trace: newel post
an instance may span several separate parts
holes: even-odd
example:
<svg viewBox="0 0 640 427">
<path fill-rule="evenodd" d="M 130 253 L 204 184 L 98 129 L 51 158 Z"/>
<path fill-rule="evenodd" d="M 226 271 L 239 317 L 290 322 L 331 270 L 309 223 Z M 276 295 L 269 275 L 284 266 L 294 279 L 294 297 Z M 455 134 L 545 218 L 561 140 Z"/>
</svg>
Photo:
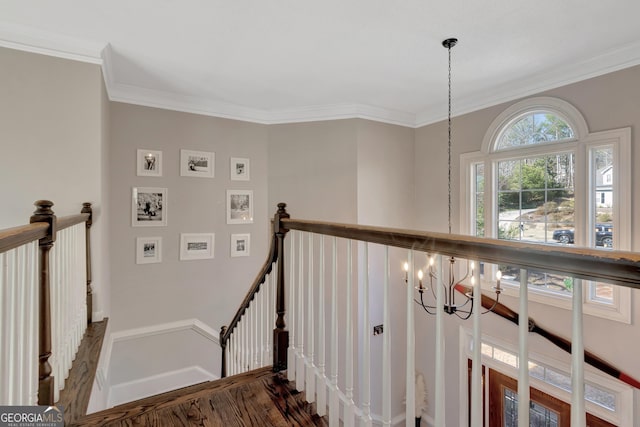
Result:
<svg viewBox="0 0 640 427">
<path fill-rule="evenodd" d="M 285 312 L 285 283 L 284 278 L 285 274 L 284 253 L 284 238 L 288 230 L 281 224 L 281 220 L 290 216 L 286 211 L 286 203 L 278 203 L 278 210 L 275 215 L 273 225 L 275 235 L 277 239 L 277 278 L 276 301 L 276 314 L 277 312 L 276 327 L 274 330 L 273 351 L 273 371 L 276 372 L 287 369 L 287 349 L 289 342 L 289 331 L 285 329 L 286 325 L 284 320 Z"/>
<path fill-rule="evenodd" d="M 227 330 L 227 326 L 222 326 L 220 330 L 220 336 L 219 334 L 220 339 L 221 351 L 221 373 L 220 378 L 225 378 L 227 375 L 227 366 L 226 353 L 227 341 L 225 337 Z"/>
<path fill-rule="evenodd" d="M 92 290 L 91 286 L 92 280 L 91 257 L 90 232 L 92 224 L 92 204 L 88 202 L 84 202 L 81 213 L 88 213 L 89 216 L 85 223 L 86 230 L 85 234 L 86 242 L 86 294 L 87 316 L 87 323 L 92 324 Z"/>
<path fill-rule="evenodd" d="M 54 405 L 54 379 L 49 361 L 51 354 L 51 320 L 50 297 L 50 279 L 49 254 L 56 237 L 56 217 L 51 209 L 53 202 L 46 200 L 39 200 L 34 203 L 37 208 L 30 219 L 30 223 L 45 222 L 49 224 L 47 235 L 39 240 L 39 318 L 39 360 L 38 369 L 39 373 L 38 404 L 43 405 Z"/>
</svg>

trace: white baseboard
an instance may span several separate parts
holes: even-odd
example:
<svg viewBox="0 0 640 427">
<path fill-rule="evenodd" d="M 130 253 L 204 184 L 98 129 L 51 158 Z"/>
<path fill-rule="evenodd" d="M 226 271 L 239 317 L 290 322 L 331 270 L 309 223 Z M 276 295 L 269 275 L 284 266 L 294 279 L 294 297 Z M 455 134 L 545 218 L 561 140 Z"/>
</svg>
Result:
<svg viewBox="0 0 640 427">
<path fill-rule="evenodd" d="M 124 403 L 181 388 L 202 382 L 216 380 L 217 376 L 198 366 L 190 367 L 145 378 L 125 383 L 118 384 L 111 387 L 108 399 L 108 407 L 112 407 Z"/>
</svg>

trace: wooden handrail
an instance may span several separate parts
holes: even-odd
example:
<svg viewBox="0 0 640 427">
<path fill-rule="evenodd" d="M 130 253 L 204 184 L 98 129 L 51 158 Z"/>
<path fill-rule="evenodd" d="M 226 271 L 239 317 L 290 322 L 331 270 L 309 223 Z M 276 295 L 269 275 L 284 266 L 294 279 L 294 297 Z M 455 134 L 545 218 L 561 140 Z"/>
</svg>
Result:
<svg viewBox="0 0 640 427">
<path fill-rule="evenodd" d="M 294 219 L 281 219 L 281 225 L 286 228 L 352 239 L 402 248 L 498 264 L 502 264 L 529 269 L 568 275 L 574 277 L 589 280 L 597 280 L 627 287 L 640 289 L 640 253 L 612 250 L 603 250 L 512 241 L 461 235 L 378 227 L 331 223 Z"/>
<path fill-rule="evenodd" d="M 0 254 L 10 250 L 31 242 L 41 239 L 47 235 L 48 224 L 44 223 L 33 223 L 1 230 L 0 231 Z M 86 221 L 90 218 L 90 214 L 86 213 L 71 215 L 59 218 L 57 218 L 57 230 L 59 231 L 72 226 Z"/>
<path fill-rule="evenodd" d="M 40 223 L 34 223 L 26 225 L 5 229 L 0 231 L 0 253 L 3 253 L 31 242 L 39 240 L 47 235 L 48 224 Z"/>
<path fill-rule="evenodd" d="M 81 213 L 79 214 L 71 215 L 63 217 L 57 218 L 57 227 L 58 231 L 71 227 L 78 224 L 83 223 L 89 220 L 91 214 L 85 213 Z"/>
</svg>

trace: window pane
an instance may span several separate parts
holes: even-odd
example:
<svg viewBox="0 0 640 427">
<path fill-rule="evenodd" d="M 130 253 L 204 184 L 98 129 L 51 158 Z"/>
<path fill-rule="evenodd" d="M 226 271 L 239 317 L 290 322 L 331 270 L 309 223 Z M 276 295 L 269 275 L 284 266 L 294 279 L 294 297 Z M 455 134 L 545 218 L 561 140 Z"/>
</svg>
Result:
<svg viewBox="0 0 640 427">
<path fill-rule="evenodd" d="M 574 157 L 572 153 L 561 153 L 547 156 L 525 158 L 517 160 L 502 161 L 498 163 L 498 215 L 497 234 L 499 239 L 514 240 L 522 240 L 543 243 L 553 243 L 558 242 L 566 244 L 573 243 L 573 235 L 575 195 L 573 190 L 574 174 Z"/>
<path fill-rule="evenodd" d="M 543 291 L 561 296 L 571 297 L 573 289 L 573 278 L 567 276 L 539 271 L 529 271 L 528 278 L 529 290 Z M 498 266 L 502 274 L 502 283 L 519 286 L 521 274 L 520 268 L 502 264 Z"/>
<path fill-rule="evenodd" d="M 485 182 L 484 163 L 474 164 L 475 188 L 475 195 L 474 199 L 475 211 L 475 235 L 481 237 L 485 236 L 484 202 L 484 188 Z"/>
<path fill-rule="evenodd" d="M 591 300 L 607 304 L 613 304 L 614 300 L 613 293 L 613 285 L 599 282 L 592 285 Z"/>
<path fill-rule="evenodd" d="M 498 150 L 513 147 L 565 140 L 574 137 L 573 131 L 565 121 L 554 114 L 541 112 L 537 112 L 528 114 L 522 117 L 506 128 L 500 137 L 497 147 Z"/>
<path fill-rule="evenodd" d="M 595 184 L 595 194 L 593 198 L 593 206 L 595 230 L 594 239 L 592 245 L 600 248 L 609 249 L 613 247 L 613 208 L 614 204 L 613 193 L 614 189 L 613 174 L 613 148 L 610 146 L 591 150 L 593 181 Z"/>
<path fill-rule="evenodd" d="M 592 180 L 595 184 L 595 194 L 593 198 L 593 208 L 594 218 L 592 219 L 594 226 L 593 240 L 591 242 L 591 246 L 601 249 L 612 249 L 614 241 L 613 228 L 613 207 L 614 201 L 613 194 L 614 188 L 613 171 L 613 146 L 608 146 L 591 150 L 591 159 L 592 165 L 591 170 L 593 174 Z M 602 283 L 594 283 L 590 285 L 590 299 L 597 302 L 610 305 L 614 304 L 613 291 L 613 285 Z"/>
<path fill-rule="evenodd" d="M 530 401 L 530 421 L 529 425 L 532 427 L 558 427 L 559 418 L 557 413 L 542 405 L 534 401 Z M 518 397 L 517 393 L 507 388 L 504 388 L 504 423 L 505 427 L 518 427 Z"/>
</svg>

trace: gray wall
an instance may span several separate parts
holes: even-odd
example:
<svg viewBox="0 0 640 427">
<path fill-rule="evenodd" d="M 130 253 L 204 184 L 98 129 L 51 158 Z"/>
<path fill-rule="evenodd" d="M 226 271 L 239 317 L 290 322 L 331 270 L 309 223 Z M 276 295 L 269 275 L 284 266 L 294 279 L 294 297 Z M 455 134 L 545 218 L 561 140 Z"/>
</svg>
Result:
<svg viewBox="0 0 640 427">
<path fill-rule="evenodd" d="M 230 320 L 236 307 L 230 301 L 240 302 L 266 255 L 271 211 L 267 206 L 267 135 L 265 126 L 119 103 L 112 103 L 110 161 L 112 250 L 110 263 L 112 272 L 112 310 L 114 331 L 195 317 L 216 330 Z M 167 227 L 131 227 L 131 195 L 132 187 L 159 187 L 168 189 Z M 254 223 L 226 225 L 226 189 L 241 189 L 254 190 Z M 179 261 L 179 233 L 215 233 L 215 259 Z M 215 178 L 180 177 L 179 162 L 181 149 L 215 152 Z M 135 264 L 135 238 L 146 236 L 162 236 L 162 263 L 141 265 Z M 136 150 L 143 148 L 163 151 L 163 177 L 136 177 Z M 230 237 L 231 233 L 251 233 L 250 257 L 230 258 Z M 230 181 L 230 157 L 250 158 L 251 165 L 251 181 Z"/>
<path fill-rule="evenodd" d="M 0 228 L 26 224 L 34 210 L 34 200 L 48 199 L 54 202 L 54 212 L 60 216 L 80 213 L 83 202 L 93 202 L 95 216 L 92 231 L 94 266 L 93 274 L 94 302 L 94 318 L 100 319 L 104 310 L 108 308 L 108 276 L 101 261 L 106 254 L 107 238 L 105 215 L 105 203 L 107 188 L 103 178 L 105 165 L 103 155 L 107 140 L 103 125 L 107 97 L 103 90 L 100 66 L 8 49 L 0 47 L 0 194 L 3 202 L 0 214 Z"/>
<path fill-rule="evenodd" d="M 359 120 L 357 138 L 357 194 L 358 224 L 402 228 L 412 228 L 415 214 L 414 203 L 413 163 L 414 149 L 414 129 L 363 120 Z M 376 373 L 382 373 L 383 341 L 384 335 L 372 336 L 373 326 L 383 324 L 385 334 L 391 334 L 392 380 L 391 385 L 392 407 L 391 412 L 394 416 L 405 411 L 402 399 L 405 393 L 406 354 L 405 349 L 406 330 L 405 289 L 401 274 L 392 274 L 390 282 L 390 302 L 391 311 L 389 323 L 384 324 L 383 300 L 385 255 L 383 246 L 369 245 L 368 249 L 370 294 L 369 301 L 370 323 L 365 325 L 362 320 L 364 307 L 363 292 L 364 281 L 360 279 L 358 289 L 358 304 L 359 318 L 358 343 L 365 333 L 371 336 L 371 365 L 373 374 L 371 379 L 372 401 L 371 409 L 373 414 L 382 415 L 382 377 Z M 392 270 L 396 272 L 408 255 L 406 250 L 391 250 L 389 263 Z M 359 255 L 360 271 L 365 271 L 365 260 L 363 246 L 359 245 Z M 363 359 L 360 351 L 358 361 Z"/>
<path fill-rule="evenodd" d="M 357 222 L 357 147 L 356 142 L 357 120 L 338 120 L 338 121 L 275 125 L 269 127 L 269 148 L 268 157 L 269 185 L 268 190 L 269 206 L 275 214 L 275 206 L 280 202 L 285 202 L 290 213 L 294 218 L 315 219 L 340 222 Z"/>
</svg>

